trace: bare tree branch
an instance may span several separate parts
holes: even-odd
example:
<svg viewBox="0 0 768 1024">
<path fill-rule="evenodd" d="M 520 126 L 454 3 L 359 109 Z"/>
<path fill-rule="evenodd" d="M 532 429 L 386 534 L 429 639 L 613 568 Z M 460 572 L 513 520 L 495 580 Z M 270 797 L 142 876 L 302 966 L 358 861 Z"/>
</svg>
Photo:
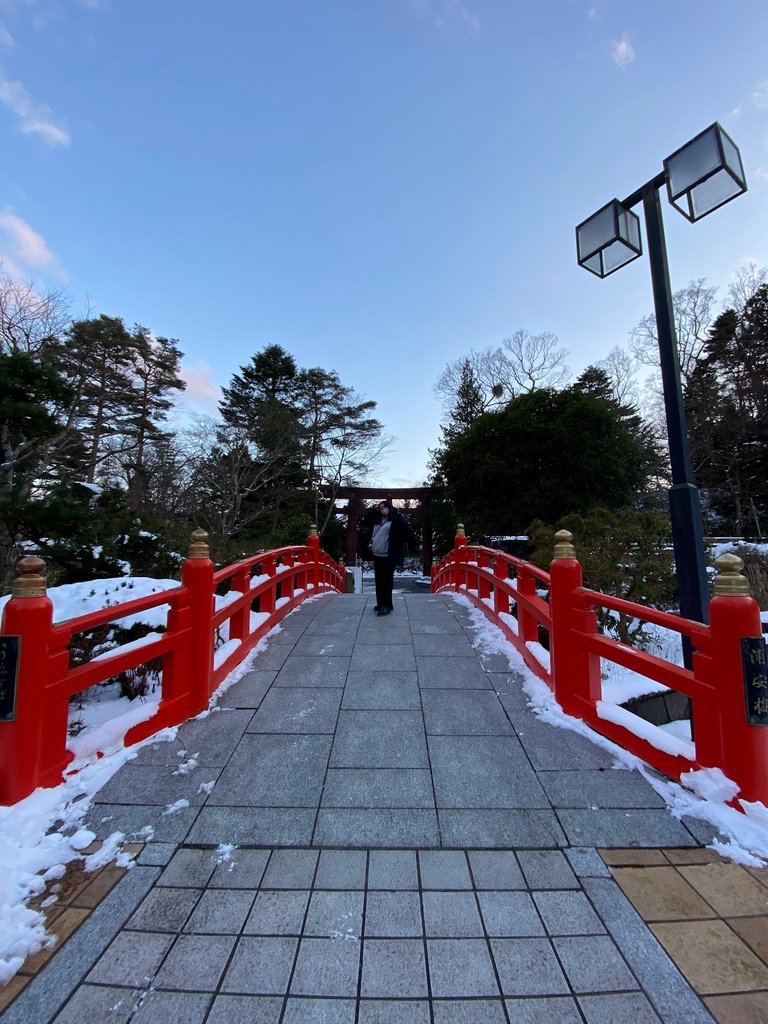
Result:
<svg viewBox="0 0 768 1024">
<path fill-rule="evenodd" d="M 637 361 L 627 349 L 615 345 L 604 360 L 595 364 L 605 370 L 609 377 L 614 399 L 621 405 L 637 406 L 639 401 L 639 390 L 637 370 Z"/>
<path fill-rule="evenodd" d="M 703 351 L 709 328 L 712 322 L 717 288 L 713 286 L 706 286 L 705 279 L 701 278 L 693 281 L 673 294 L 673 308 L 678 344 L 681 378 L 684 385 Z M 647 314 L 630 333 L 631 346 L 638 363 L 657 368 L 659 363 L 657 326 L 655 314 Z"/>
<path fill-rule="evenodd" d="M 760 287 L 768 282 L 768 267 L 759 267 L 753 260 L 739 268 L 734 276 L 734 280 L 729 287 L 729 296 L 730 304 L 740 316 L 747 302 L 754 297 Z"/>
<path fill-rule="evenodd" d="M 45 346 L 62 333 L 68 323 L 70 302 L 63 290 L 39 292 L 33 281 L 20 282 L 4 272 L 0 261 L 0 353 L 19 351 L 29 354 L 39 353 Z"/>
<path fill-rule="evenodd" d="M 567 364 L 568 351 L 560 346 L 558 337 L 550 332 L 534 335 L 523 329 L 519 329 L 503 340 L 499 350 L 500 360 L 499 365 L 500 381 L 510 395 L 528 392 L 547 387 L 557 388 L 566 384 L 570 377 L 570 370 Z"/>
</svg>

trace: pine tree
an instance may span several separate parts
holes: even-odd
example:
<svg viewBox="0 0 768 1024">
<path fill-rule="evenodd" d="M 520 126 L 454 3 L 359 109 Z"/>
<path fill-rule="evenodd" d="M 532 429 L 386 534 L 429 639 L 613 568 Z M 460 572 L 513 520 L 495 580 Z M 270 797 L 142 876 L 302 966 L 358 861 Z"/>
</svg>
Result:
<svg viewBox="0 0 768 1024">
<path fill-rule="evenodd" d="M 186 385 L 180 376 L 180 362 L 183 355 L 176 341 L 161 337 L 154 339 L 147 328 L 137 326 L 133 334 L 134 345 L 130 362 L 134 396 L 131 403 L 133 407 L 126 424 L 126 438 L 132 453 L 126 464 L 131 507 L 137 512 L 143 507 L 147 478 L 147 450 L 149 443 L 158 441 L 162 435 L 161 426 L 173 405 L 173 393 L 185 389 Z"/>
<path fill-rule="evenodd" d="M 64 341 L 56 346 L 53 353 L 57 365 L 72 390 L 74 398 L 69 417 L 63 425 L 65 432 L 75 431 L 82 436 L 86 449 L 85 480 L 94 484 L 104 461 L 114 456 L 115 448 L 109 442 L 126 435 L 131 416 L 136 413 L 136 395 L 132 375 L 132 365 L 138 342 L 126 329 L 121 318 L 102 315 L 97 318 L 77 321 L 70 326 Z"/>
</svg>

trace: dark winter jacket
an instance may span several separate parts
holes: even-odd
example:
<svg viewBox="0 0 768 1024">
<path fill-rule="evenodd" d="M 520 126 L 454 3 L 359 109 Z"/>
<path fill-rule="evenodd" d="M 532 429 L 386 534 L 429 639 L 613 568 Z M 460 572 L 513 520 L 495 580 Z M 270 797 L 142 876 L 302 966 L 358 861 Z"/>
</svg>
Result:
<svg viewBox="0 0 768 1024">
<path fill-rule="evenodd" d="M 388 558 L 391 563 L 397 567 L 402 567 L 404 560 L 406 543 L 415 546 L 417 541 L 416 535 L 412 528 L 403 515 L 391 507 L 388 519 L 391 524 L 389 533 Z M 383 521 L 379 509 L 376 507 L 369 510 L 364 517 L 362 531 L 365 539 L 364 543 L 366 548 L 365 557 L 370 558 L 372 554 L 370 546 L 374 526 Z"/>
</svg>

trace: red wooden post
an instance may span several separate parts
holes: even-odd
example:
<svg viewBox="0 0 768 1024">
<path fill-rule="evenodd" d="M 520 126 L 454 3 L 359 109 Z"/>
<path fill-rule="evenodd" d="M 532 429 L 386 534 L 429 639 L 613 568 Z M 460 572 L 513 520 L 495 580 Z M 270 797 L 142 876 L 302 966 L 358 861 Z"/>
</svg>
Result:
<svg viewBox="0 0 768 1024">
<path fill-rule="evenodd" d="M 538 630 L 538 624 L 534 615 L 524 607 L 521 602 L 518 606 L 518 636 L 523 642 L 538 641 L 539 637 Z M 536 581 L 523 567 L 519 567 L 517 578 L 517 592 L 524 597 L 535 597 L 536 589 Z"/>
<path fill-rule="evenodd" d="M 430 592 L 434 594 L 436 590 L 437 564 L 433 559 L 431 564 L 430 573 L 430 578 L 431 582 L 430 587 Z"/>
<path fill-rule="evenodd" d="M 0 805 L 11 805 L 27 797 L 42 783 L 43 765 L 60 762 L 62 770 L 71 758 L 67 756 L 66 747 L 68 701 L 62 701 L 52 709 L 47 707 L 45 690 L 50 678 L 50 664 L 49 653 L 53 620 L 52 604 L 46 593 L 45 578 L 41 575 L 46 565 L 39 557 L 27 556 L 19 561 L 17 568 L 20 574 L 14 582 L 12 594 L 3 611 L 1 635 L 18 637 L 19 657 L 16 677 L 2 682 L 8 687 L 15 685 L 15 708 L 9 720 L 0 722 Z M 43 745 L 44 730 L 56 749 L 44 756 Z M 59 725 L 60 736 L 55 733 L 45 725 Z M 59 773 L 58 779 L 47 784 L 54 785 L 62 779 Z M 6 671 L 10 675 L 11 665 L 7 664 Z"/>
<path fill-rule="evenodd" d="M 694 672 L 708 662 L 707 681 L 716 686 L 719 698 L 719 736 L 715 732 L 717 725 L 710 716 L 696 714 L 697 701 L 693 701 L 695 742 L 698 763 L 708 767 L 718 767 L 740 787 L 739 799 L 768 803 L 768 726 L 749 724 L 747 702 L 750 697 L 754 712 L 768 714 L 768 690 L 765 686 L 765 647 L 759 644 L 752 655 L 756 668 L 763 668 L 762 679 L 756 672 L 749 691 L 746 692 L 741 644 L 741 637 L 763 638 L 759 606 L 749 595 L 747 580 L 740 574 L 744 564 L 736 555 L 724 554 L 715 561 L 718 572 L 710 605 L 711 658 L 705 660 L 694 655 Z"/>
<path fill-rule="evenodd" d="M 453 584 L 457 590 L 463 585 L 467 583 L 467 571 L 465 567 L 467 538 L 465 533 L 464 524 L 459 523 L 457 529 L 457 533 L 455 537 L 455 547 L 454 551 L 455 563 L 453 574 Z"/>
<path fill-rule="evenodd" d="M 295 561 L 292 551 L 288 550 L 282 557 L 282 564 L 290 571 L 285 571 L 280 574 L 281 590 L 281 598 L 286 598 L 291 599 L 294 594 L 294 575 L 292 571 Z"/>
<path fill-rule="evenodd" d="M 567 530 L 557 531 L 554 558 L 550 567 L 550 606 L 552 625 L 550 636 L 551 675 L 556 700 L 566 713 L 579 717 L 592 710 L 596 701 L 601 697 L 600 659 L 583 649 L 576 641 L 575 633 L 596 632 L 596 616 L 594 611 L 580 608 L 575 600 L 575 591 L 582 586 L 582 568 L 575 556 L 571 535 Z"/>
<path fill-rule="evenodd" d="M 275 585 L 273 582 L 260 597 L 259 607 L 261 612 L 271 614 L 275 611 L 276 603 L 276 592 Z M 276 577 L 276 567 L 274 555 L 264 559 L 261 564 L 261 573 L 267 575 L 273 579 Z"/>
<path fill-rule="evenodd" d="M 490 581 L 482 571 L 484 569 L 488 570 L 491 566 L 491 556 L 483 552 L 478 552 L 478 597 L 482 600 L 490 596 Z"/>
<path fill-rule="evenodd" d="M 504 613 L 509 613 L 509 595 L 499 586 L 499 581 L 508 580 L 508 570 L 506 561 L 498 553 L 494 558 L 494 610 L 497 615 Z"/>
<path fill-rule="evenodd" d="M 317 535 L 317 527 L 314 522 L 309 528 L 309 536 L 306 540 L 306 545 L 309 549 L 309 556 L 308 560 L 310 565 L 306 575 L 304 587 L 311 583 L 314 590 L 319 590 L 319 583 L 321 583 L 321 570 L 319 570 L 319 538 Z"/>
<path fill-rule="evenodd" d="M 248 637 L 250 630 L 250 603 L 246 602 L 243 608 L 233 614 L 230 619 L 229 638 L 242 640 Z M 250 593 L 250 568 L 243 564 L 232 578 L 231 585 L 232 591 L 242 594 Z"/>
<path fill-rule="evenodd" d="M 338 565 L 338 569 L 341 579 L 336 583 L 340 593 L 346 593 L 346 568 L 343 556 L 339 561 Z"/>
<path fill-rule="evenodd" d="M 193 533 L 188 556 L 182 567 L 182 583 L 188 588 L 190 597 L 190 623 L 192 628 L 190 678 L 190 714 L 194 716 L 207 709 L 211 688 L 213 664 L 213 613 L 214 609 L 213 580 L 214 567 L 209 555 L 208 534 L 197 528 Z"/>
</svg>

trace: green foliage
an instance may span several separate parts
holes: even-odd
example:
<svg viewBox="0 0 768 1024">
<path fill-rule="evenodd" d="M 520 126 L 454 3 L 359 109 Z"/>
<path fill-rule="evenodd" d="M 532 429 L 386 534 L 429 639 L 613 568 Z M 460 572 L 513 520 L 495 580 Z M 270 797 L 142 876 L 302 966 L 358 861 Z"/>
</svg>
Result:
<svg viewBox="0 0 768 1024">
<path fill-rule="evenodd" d="M 553 556 L 554 534 L 558 529 L 566 529 L 573 534 L 577 556 L 583 567 L 585 586 L 635 602 L 657 608 L 671 609 L 675 606 L 676 591 L 671 544 L 671 531 L 668 516 L 656 511 L 639 511 L 629 508 L 614 510 L 596 508 L 587 515 L 574 514 L 563 517 L 554 527 L 537 520 L 529 526 L 528 533 L 532 547 L 532 562 L 548 570 Z M 621 614 L 617 620 L 615 614 L 604 611 L 599 613 L 600 625 L 626 643 L 643 643 L 643 621 Z"/>
<path fill-rule="evenodd" d="M 181 559 L 159 530 L 157 524 L 142 521 L 132 510 L 126 492 L 116 488 L 107 489 L 97 496 L 82 487 L 59 485 L 39 500 L 19 503 L 14 516 L 14 529 L 34 543 L 43 555 L 57 583 L 73 583 L 91 579 L 116 577 L 128 574 L 164 577 L 178 577 Z"/>
<path fill-rule="evenodd" d="M 442 459 L 448 495 L 475 534 L 521 533 L 534 518 L 554 521 L 570 513 L 586 513 L 596 507 L 619 508 L 631 502 L 645 485 L 654 454 L 627 426 L 617 412 L 600 399 L 575 386 L 558 392 L 546 388 L 517 396 L 502 410 L 481 415 L 469 428 L 449 443 Z"/>
<path fill-rule="evenodd" d="M 68 400 L 71 396 L 70 389 L 53 366 L 39 364 L 31 355 L 15 351 L 8 354 L 0 354 L 0 433 L 4 449 L 25 446 L 30 453 L 34 447 L 55 434 L 58 427 L 52 408 L 54 404 Z"/>
</svg>

